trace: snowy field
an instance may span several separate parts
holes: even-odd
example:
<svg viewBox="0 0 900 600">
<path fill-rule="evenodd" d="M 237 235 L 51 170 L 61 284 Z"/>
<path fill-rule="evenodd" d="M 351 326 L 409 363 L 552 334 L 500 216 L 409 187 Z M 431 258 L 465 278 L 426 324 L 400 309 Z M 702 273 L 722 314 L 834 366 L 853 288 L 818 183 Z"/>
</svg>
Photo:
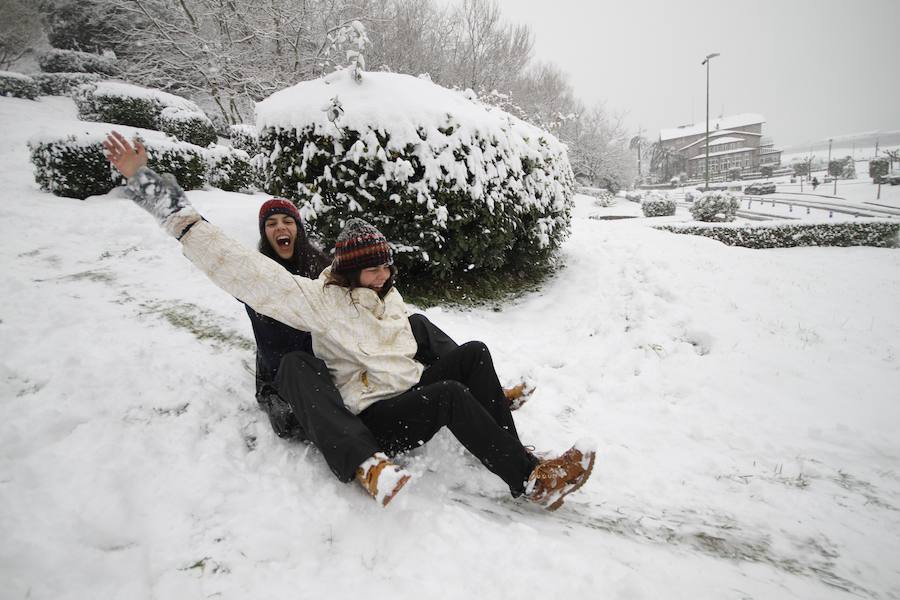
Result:
<svg viewBox="0 0 900 600">
<path fill-rule="evenodd" d="M 589 218 L 638 208 L 633 202 L 598 210 L 590 197 L 578 196 L 571 237 L 561 249 L 567 266 L 541 290 L 494 310 L 428 309 L 428 316 L 458 340 L 481 339 L 492 349 L 502 379 L 528 378 L 538 386 L 533 399 L 515 415 L 522 438 L 542 450 L 563 450 L 580 437 L 594 437 L 600 448 L 595 476 L 557 514 L 508 498 L 503 485 L 444 435 L 402 460 L 417 477 L 387 509 L 381 509 L 354 484 L 337 483 L 314 448 L 276 439 L 253 397 L 251 328 L 241 305 L 206 281 L 146 214 L 117 192 L 81 202 L 40 193 L 33 181 L 24 141 L 36 133 L 76 127 L 72 102 L 57 97 L 31 101 L 0 98 L 0 185 L 0 247 L 3 299 L 0 323 L 0 597 L 12 599 L 187 599 L 445 598 L 812 599 L 900 599 L 900 312 L 900 249 L 806 248 L 759 251 L 724 246 L 712 240 L 656 231 L 645 218 L 606 221 Z M 188 193 L 203 215 L 249 245 L 257 236 L 256 212 L 264 198 L 209 190 Z"/>
</svg>

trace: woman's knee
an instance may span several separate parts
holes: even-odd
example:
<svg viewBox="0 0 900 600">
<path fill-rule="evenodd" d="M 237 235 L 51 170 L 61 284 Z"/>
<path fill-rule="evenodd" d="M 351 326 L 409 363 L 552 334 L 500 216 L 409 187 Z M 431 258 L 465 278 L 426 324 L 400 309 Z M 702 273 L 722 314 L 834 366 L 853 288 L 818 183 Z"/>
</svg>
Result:
<svg viewBox="0 0 900 600">
<path fill-rule="evenodd" d="M 486 354 L 490 357 L 490 352 L 487 346 L 484 342 L 478 341 L 470 341 L 461 345 L 460 348 L 468 354 L 477 355 L 482 354 Z"/>
</svg>

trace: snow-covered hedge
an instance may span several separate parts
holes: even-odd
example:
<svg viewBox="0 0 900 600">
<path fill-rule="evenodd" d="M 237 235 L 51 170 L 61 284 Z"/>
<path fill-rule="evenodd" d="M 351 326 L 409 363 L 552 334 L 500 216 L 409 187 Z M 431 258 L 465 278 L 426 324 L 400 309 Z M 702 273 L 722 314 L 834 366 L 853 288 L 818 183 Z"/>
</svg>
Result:
<svg viewBox="0 0 900 600">
<path fill-rule="evenodd" d="M 686 190 L 684 195 L 685 201 L 690 203 L 694 202 L 694 200 L 700 196 L 700 192 L 690 190 Z"/>
<path fill-rule="evenodd" d="M 99 81 L 104 77 L 100 74 L 96 73 L 64 73 L 39 73 L 32 76 L 37 83 L 39 87 L 41 95 L 55 96 L 66 95 L 71 91 L 81 85 Z"/>
<path fill-rule="evenodd" d="M 710 191 L 702 194 L 694 200 L 693 204 L 690 208 L 690 212 L 696 220 L 708 222 L 725 222 L 733 220 L 740 205 L 738 198 L 733 193 L 718 191 Z"/>
<path fill-rule="evenodd" d="M 39 94 L 39 88 L 34 79 L 26 75 L 9 71 L 0 71 L 0 96 L 8 96 L 35 100 Z"/>
<path fill-rule="evenodd" d="M 228 134 L 234 148 L 245 151 L 251 157 L 256 156 L 260 151 L 259 141 L 255 127 L 251 125 L 243 124 L 235 124 L 228 127 Z"/>
<path fill-rule="evenodd" d="M 665 216 L 670 216 L 675 214 L 676 208 L 675 202 L 669 198 L 656 193 L 650 193 L 641 202 L 641 208 L 644 215 L 648 217 Z"/>
<path fill-rule="evenodd" d="M 344 70 L 317 80 L 304 82 L 275 94 L 257 105 L 256 121 L 260 134 L 266 192 L 299 200 L 303 216 L 331 244 L 347 219 L 357 216 L 369 220 L 383 231 L 397 252 L 397 261 L 406 272 L 427 272 L 437 277 L 478 269 L 528 268 L 545 262 L 568 232 L 575 179 L 564 146 L 549 134 L 468 95 L 443 88 L 425 79 L 391 73 L 366 73 L 358 84 Z"/>
<path fill-rule="evenodd" d="M 683 234 L 700 235 L 712 238 L 726 244 L 751 248 L 781 248 L 803 246 L 861 246 L 894 247 L 900 246 L 900 222 L 876 219 L 857 219 L 853 221 L 841 222 L 813 222 L 791 223 L 774 222 L 749 225 L 728 223 L 724 224 L 675 224 L 656 226 L 660 229 Z"/>
<path fill-rule="evenodd" d="M 158 129 L 180 140 L 200 146 L 205 147 L 217 141 L 217 135 L 210 119 L 201 111 L 191 111 L 175 106 L 168 106 L 159 113 Z"/>
<path fill-rule="evenodd" d="M 97 125 L 80 132 L 58 137 L 48 135 L 32 138 L 29 142 L 32 162 L 35 168 L 35 179 L 42 189 L 59 196 L 83 199 L 92 195 L 103 194 L 123 183 L 122 179 L 112 168 L 105 157 L 101 143 L 111 125 Z M 140 136 L 148 151 L 149 166 L 159 172 L 173 174 L 184 189 L 196 189 L 205 183 L 206 164 L 202 148 L 182 142 L 173 142 L 158 132 L 125 128 L 117 128 L 128 137 Z"/>
<path fill-rule="evenodd" d="M 249 191 L 259 187 L 259 177 L 257 168 L 252 164 L 252 160 L 248 153 L 242 150 L 220 145 L 214 145 L 205 150 L 207 169 L 207 180 L 209 184 L 226 191 Z"/>
<path fill-rule="evenodd" d="M 629 201 L 639 203 L 642 201 L 643 195 L 640 191 L 629 191 L 625 193 L 625 198 Z"/>
<path fill-rule="evenodd" d="M 39 57 L 39 65 L 42 71 L 50 73 L 97 73 L 110 76 L 116 74 L 116 62 L 113 56 L 100 55 L 71 50 L 57 49 L 52 49 Z"/>
<path fill-rule="evenodd" d="M 595 205 L 602 207 L 607 207 L 615 205 L 617 203 L 618 199 L 614 193 L 606 189 L 584 186 L 579 186 L 576 191 L 581 194 L 587 195 L 593 197 L 595 200 Z"/>
<path fill-rule="evenodd" d="M 120 124 L 139 128 L 165 131 L 186 142 L 204 146 L 217 140 L 211 122 L 196 104 L 182 97 L 152 89 L 114 81 L 104 81 L 80 86 L 73 95 L 81 120 Z"/>
</svg>

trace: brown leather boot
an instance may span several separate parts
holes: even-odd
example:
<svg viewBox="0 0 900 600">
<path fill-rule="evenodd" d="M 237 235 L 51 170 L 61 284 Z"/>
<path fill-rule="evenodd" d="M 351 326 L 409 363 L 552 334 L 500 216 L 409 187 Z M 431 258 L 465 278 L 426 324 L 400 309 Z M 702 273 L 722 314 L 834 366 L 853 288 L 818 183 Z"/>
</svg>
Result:
<svg viewBox="0 0 900 600">
<path fill-rule="evenodd" d="M 356 478 L 365 490 L 383 506 L 387 505 L 410 479 L 411 475 L 407 471 L 391 462 L 384 454 L 379 452 L 362 463 L 356 472 Z"/>
<path fill-rule="evenodd" d="M 557 510 L 563 503 L 566 496 L 583 486 L 590 476 L 594 465 L 596 453 L 592 450 L 582 451 L 576 447 L 572 447 L 557 458 L 542 460 L 533 470 L 526 485 L 526 497 L 530 500 L 543 506 L 550 511 Z"/>
<path fill-rule="evenodd" d="M 531 395 L 535 391 L 535 387 L 525 382 L 522 382 L 511 388 L 504 388 L 503 391 L 509 406 L 510 411 L 514 411 L 518 409 L 527 402 Z"/>
</svg>

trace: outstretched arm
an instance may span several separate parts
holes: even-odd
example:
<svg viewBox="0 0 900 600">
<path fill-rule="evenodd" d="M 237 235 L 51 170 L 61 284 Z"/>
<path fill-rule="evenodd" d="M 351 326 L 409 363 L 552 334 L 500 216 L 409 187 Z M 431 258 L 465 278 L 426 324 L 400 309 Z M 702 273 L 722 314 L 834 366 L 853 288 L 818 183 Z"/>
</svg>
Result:
<svg viewBox="0 0 900 600">
<path fill-rule="evenodd" d="M 295 328 L 307 331 L 320 332 L 327 330 L 328 319 L 321 284 L 308 279 L 293 275 L 269 258 L 234 241 L 213 225 L 207 223 L 191 205 L 183 190 L 171 176 L 162 176 L 146 167 L 146 152 L 139 141 L 132 146 L 121 134 L 113 132 L 104 143 L 109 161 L 128 179 L 127 189 L 134 202 L 149 212 L 168 233 L 182 242 L 184 255 L 219 287 L 233 296 L 239 298 L 258 312 Z"/>
<path fill-rule="evenodd" d="M 202 218 L 191 205 L 183 191 L 174 179 L 165 179 L 147 167 L 147 153 L 142 143 L 136 139 L 133 146 L 120 132 L 112 131 L 103 143 L 108 159 L 119 172 L 128 179 L 127 190 L 134 202 L 149 212 L 168 233 L 180 240 L 187 231 Z"/>
</svg>

